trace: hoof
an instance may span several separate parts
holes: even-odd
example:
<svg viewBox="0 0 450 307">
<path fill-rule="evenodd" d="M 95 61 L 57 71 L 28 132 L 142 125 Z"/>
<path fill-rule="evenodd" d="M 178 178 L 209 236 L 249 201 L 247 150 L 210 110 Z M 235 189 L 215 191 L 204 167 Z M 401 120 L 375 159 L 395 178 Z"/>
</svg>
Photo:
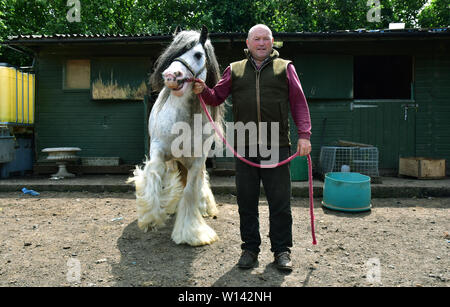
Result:
<svg viewBox="0 0 450 307">
<path fill-rule="evenodd" d="M 220 239 L 212 228 L 205 224 L 200 227 L 201 228 L 184 231 L 178 233 L 174 231 L 172 234 L 172 240 L 177 244 L 187 244 L 191 246 L 199 246 L 208 245 L 215 242 Z"/>
</svg>

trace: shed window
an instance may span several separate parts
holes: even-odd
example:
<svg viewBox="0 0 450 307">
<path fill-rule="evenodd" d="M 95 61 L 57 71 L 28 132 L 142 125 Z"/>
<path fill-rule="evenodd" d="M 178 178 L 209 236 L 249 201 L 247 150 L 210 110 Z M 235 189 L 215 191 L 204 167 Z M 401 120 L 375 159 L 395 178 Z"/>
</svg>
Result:
<svg viewBox="0 0 450 307">
<path fill-rule="evenodd" d="M 411 99 L 411 85 L 413 81 L 412 56 L 355 56 L 354 61 L 354 99 Z"/>
<path fill-rule="evenodd" d="M 65 80 L 64 89 L 90 89 L 90 60 L 82 59 L 77 59 L 75 60 L 67 60 L 65 67 Z"/>
</svg>

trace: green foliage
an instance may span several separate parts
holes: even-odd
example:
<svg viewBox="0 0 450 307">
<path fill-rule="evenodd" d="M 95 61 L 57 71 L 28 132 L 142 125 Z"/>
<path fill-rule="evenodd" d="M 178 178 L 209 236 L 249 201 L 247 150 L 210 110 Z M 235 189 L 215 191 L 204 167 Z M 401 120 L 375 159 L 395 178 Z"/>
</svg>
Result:
<svg viewBox="0 0 450 307">
<path fill-rule="evenodd" d="M 401 22 L 405 23 L 406 28 L 413 28 L 418 26 L 417 21 L 418 14 L 420 9 L 426 4 L 427 0 L 390 0 L 388 1 L 383 1 L 383 8 L 382 12 L 383 18 L 387 27 L 390 22 Z"/>
<path fill-rule="evenodd" d="M 450 4 L 448 0 L 433 0 L 429 6 L 424 9 L 418 17 L 419 23 L 422 27 L 441 27 L 445 26 L 450 27 Z"/>
<path fill-rule="evenodd" d="M 425 25 L 448 26 L 449 18 L 448 0 L 434 0 L 419 16 L 418 12 L 428 0 L 380 0 L 382 21 L 378 23 L 369 23 L 366 17 L 369 7 L 366 0 L 217 0 L 109 0 L 93 1 L 81 0 L 81 22 L 69 22 L 66 18 L 69 7 L 66 0 L 0 0 L 0 35 L 74 33 L 96 34 L 100 33 L 125 34 L 148 33 L 170 33 L 178 25 L 185 29 L 200 28 L 200 24 L 205 24 L 214 32 L 246 32 L 255 23 L 265 23 L 278 32 L 349 30 L 360 28 L 386 28 L 389 22 L 405 22 L 408 28 Z"/>
<path fill-rule="evenodd" d="M 5 0 L 0 0 L 0 32 L 1 34 L 3 30 L 4 32 L 6 28 L 4 21 L 4 18 L 6 9 L 6 5 Z"/>
<path fill-rule="evenodd" d="M 264 23 L 277 32 L 313 32 L 324 31 L 365 29 L 380 29 L 387 28 L 390 22 L 404 22 L 408 28 L 415 27 L 448 27 L 450 23 L 450 11 L 448 0 L 434 0 L 425 9 L 420 10 L 428 0 L 379 0 L 381 4 L 381 20 L 377 22 L 368 22 L 367 13 L 371 8 L 368 4 L 368 0 L 102 0 L 96 1 L 80 0 L 81 14 L 81 22 L 69 22 L 66 17 L 70 7 L 67 0 L 0 0 L 0 41 L 12 35 L 46 34 L 51 35 L 60 33 L 71 34 L 111 34 L 172 33 L 177 26 L 187 29 L 199 29 L 203 23 L 212 32 L 247 32 L 250 27 L 258 23 Z M 9 57 L 10 52 L 0 47 L 0 62 Z"/>
</svg>

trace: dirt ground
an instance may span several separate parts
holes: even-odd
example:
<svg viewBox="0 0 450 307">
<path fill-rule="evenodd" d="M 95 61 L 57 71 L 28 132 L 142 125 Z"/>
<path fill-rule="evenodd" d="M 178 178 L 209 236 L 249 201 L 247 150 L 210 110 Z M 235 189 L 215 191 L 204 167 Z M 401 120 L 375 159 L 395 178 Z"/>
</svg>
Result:
<svg viewBox="0 0 450 307">
<path fill-rule="evenodd" d="M 317 286 L 450 286 L 449 233 L 450 229 L 449 214 L 450 198 L 414 199 L 372 199 L 373 210 L 363 213 L 347 213 L 328 210 L 322 207 L 319 199 L 315 199 L 316 233 L 318 245 L 312 246 L 308 199 L 293 198 L 293 225 L 294 245 L 291 251 L 295 269 L 289 274 L 281 273 L 271 264 L 273 260 L 268 235 L 268 205 L 263 198 L 260 203 L 260 216 L 262 243 L 258 267 L 245 272 L 235 266 L 240 254 L 239 222 L 236 201 L 233 195 L 216 195 L 220 213 L 216 219 L 207 218 L 207 223 L 216 230 L 221 240 L 209 246 L 195 247 L 175 244 L 170 238 L 174 218 L 165 228 L 144 234 L 137 226 L 134 193 L 105 193 L 101 194 L 44 192 L 35 197 L 18 193 L 0 193 L 0 286 L 18 287 L 31 286 L 213 286 L 257 287 L 288 286 L 296 287 Z"/>
</svg>

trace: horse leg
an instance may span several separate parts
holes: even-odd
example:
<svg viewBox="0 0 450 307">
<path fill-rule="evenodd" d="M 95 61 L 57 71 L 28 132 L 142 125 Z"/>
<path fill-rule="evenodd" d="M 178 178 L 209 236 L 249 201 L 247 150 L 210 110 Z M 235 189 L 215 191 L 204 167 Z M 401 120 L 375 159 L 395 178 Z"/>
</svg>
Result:
<svg viewBox="0 0 450 307">
<path fill-rule="evenodd" d="M 177 161 L 177 166 L 180 172 L 180 179 L 184 187 L 186 186 L 187 180 L 187 170 L 186 168 L 181 162 Z"/>
<path fill-rule="evenodd" d="M 207 171 L 206 170 L 206 166 L 204 166 L 203 169 L 202 174 L 203 172 L 202 181 L 202 198 L 201 202 L 202 214 L 204 216 L 209 216 L 213 217 L 217 216 L 218 212 L 218 211 L 214 196 L 211 190 L 209 180 L 209 176 Z"/>
<path fill-rule="evenodd" d="M 138 221 L 138 227 L 146 232 L 150 228 L 156 228 L 164 225 L 170 214 L 174 213 L 176 209 L 176 205 L 182 194 L 182 186 L 178 174 L 178 170 L 174 167 L 170 172 L 164 160 L 162 152 L 152 149 L 150 156 L 150 160 L 147 160 L 143 169 L 137 167 L 134 172 L 134 177 L 127 181 L 135 183 L 136 191 L 136 198 Z"/>
<path fill-rule="evenodd" d="M 163 186 L 163 191 L 161 199 L 161 203 L 163 208 L 165 208 L 167 214 L 174 214 L 176 211 L 177 205 L 182 195 L 185 184 L 183 181 L 183 177 L 184 169 L 180 168 L 180 164 L 173 160 L 165 163 L 167 167 L 162 180 Z"/>
<path fill-rule="evenodd" d="M 200 208 L 202 199 L 203 169 L 202 159 L 197 159 L 188 170 L 187 177 L 187 183 L 183 193 L 183 195 L 178 205 L 176 219 L 173 232 L 172 233 L 172 238 L 176 244 L 185 243 L 194 246 L 210 244 L 219 239 L 218 236 L 212 228 L 207 225 L 202 216 Z"/>
</svg>

